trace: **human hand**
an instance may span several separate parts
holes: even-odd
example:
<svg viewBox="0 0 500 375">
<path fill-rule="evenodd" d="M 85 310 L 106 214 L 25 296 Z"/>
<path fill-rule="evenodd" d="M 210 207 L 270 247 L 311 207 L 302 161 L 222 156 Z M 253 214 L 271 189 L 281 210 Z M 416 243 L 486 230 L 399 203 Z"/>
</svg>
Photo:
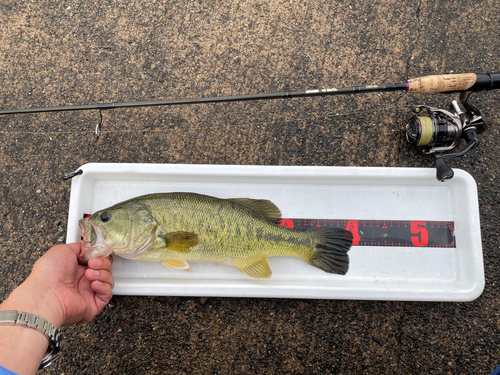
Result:
<svg viewBox="0 0 500 375">
<path fill-rule="evenodd" d="M 112 276 L 112 258 L 91 258 L 87 266 L 78 264 L 78 256 L 80 252 L 80 243 L 54 246 L 36 262 L 29 277 L 17 288 L 10 295 L 0 306 L 0 310 L 15 310 L 35 314 L 51 323 L 57 328 L 63 326 L 85 321 L 89 321 L 102 310 L 112 297 L 112 288 L 114 284 Z M 46 351 L 48 342 L 45 336 L 34 330 L 18 326 L 14 327 L 0 325 L 0 365 L 20 374 L 35 374 Z M 98 270 L 98 274 L 93 273 Z"/>
<path fill-rule="evenodd" d="M 33 313 L 44 318 L 57 327 L 70 325 L 81 322 L 87 322 L 97 315 L 111 299 L 114 282 L 112 276 L 112 258 L 93 258 L 89 260 L 88 265 L 80 265 L 77 258 L 80 252 L 80 242 L 62 245 L 54 246 L 35 263 L 31 273 L 24 283 L 16 289 L 2 305 L 2 309 L 7 309 L 6 303 L 12 306 L 11 309 Z"/>
</svg>

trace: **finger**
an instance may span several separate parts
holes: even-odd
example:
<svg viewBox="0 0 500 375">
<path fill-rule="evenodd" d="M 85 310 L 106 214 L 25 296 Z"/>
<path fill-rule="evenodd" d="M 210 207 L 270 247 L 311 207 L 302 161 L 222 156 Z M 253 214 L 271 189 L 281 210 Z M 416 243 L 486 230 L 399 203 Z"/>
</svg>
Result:
<svg viewBox="0 0 500 375">
<path fill-rule="evenodd" d="M 90 268 L 86 270 L 85 275 L 88 280 L 92 282 L 95 281 L 99 281 L 102 283 L 106 283 L 110 285 L 112 287 L 114 287 L 114 281 L 111 273 L 106 270 L 98 270 L 90 269 Z"/>
<path fill-rule="evenodd" d="M 94 257 L 96 258 L 91 258 L 88 263 L 88 267 L 92 269 L 99 270 L 106 270 L 110 272 L 112 272 L 112 260 L 108 258 L 100 257 Z"/>
<path fill-rule="evenodd" d="M 99 312 L 103 309 L 106 304 L 111 300 L 112 296 L 112 290 L 111 285 L 107 283 L 103 283 L 98 280 L 96 280 L 91 283 L 91 287 L 92 289 L 96 294 L 96 304 Z"/>
</svg>

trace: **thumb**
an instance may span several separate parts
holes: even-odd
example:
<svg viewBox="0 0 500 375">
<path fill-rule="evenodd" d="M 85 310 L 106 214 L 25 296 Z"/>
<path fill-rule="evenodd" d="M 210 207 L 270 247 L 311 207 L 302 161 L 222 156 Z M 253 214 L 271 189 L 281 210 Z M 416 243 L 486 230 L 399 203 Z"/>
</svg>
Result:
<svg viewBox="0 0 500 375">
<path fill-rule="evenodd" d="M 49 251 L 50 252 L 67 251 L 71 251 L 75 256 L 76 259 L 81 251 L 81 243 L 77 242 L 74 243 L 64 244 L 53 246 Z"/>
</svg>

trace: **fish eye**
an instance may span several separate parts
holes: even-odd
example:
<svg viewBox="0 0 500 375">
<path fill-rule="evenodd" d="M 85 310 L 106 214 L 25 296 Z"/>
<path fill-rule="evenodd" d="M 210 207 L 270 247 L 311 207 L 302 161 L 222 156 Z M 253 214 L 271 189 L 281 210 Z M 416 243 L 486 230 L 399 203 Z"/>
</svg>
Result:
<svg viewBox="0 0 500 375">
<path fill-rule="evenodd" d="M 106 212 L 105 212 L 101 214 L 101 218 L 100 216 L 102 222 L 108 222 L 110 218 L 110 215 Z"/>
</svg>

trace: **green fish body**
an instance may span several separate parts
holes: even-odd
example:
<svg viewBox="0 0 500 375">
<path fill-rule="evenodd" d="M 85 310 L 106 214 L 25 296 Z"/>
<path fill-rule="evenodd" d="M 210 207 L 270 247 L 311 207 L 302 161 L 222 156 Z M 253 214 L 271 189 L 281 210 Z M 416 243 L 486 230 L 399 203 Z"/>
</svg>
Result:
<svg viewBox="0 0 500 375">
<path fill-rule="evenodd" d="M 165 193 L 147 195 L 131 199 L 95 213 L 87 218 L 80 220 L 83 239 L 80 257 L 82 263 L 95 256 L 106 256 L 113 253 L 127 259 L 151 262 L 160 262 L 169 267 L 179 269 L 189 269 L 188 261 L 203 261 L 231 266 L 250 276 L 258 278 L 270 278 L 271 272 L 267 258 L 275 256 L 286 256 L 297 257 L 329 273 L 344 274 L 348 271 L 349 259 L 347 253 L 352 243 L 352 233 L 342 229 L 323 228 L 303 230 L 297 230 L 280 226 L 275 222 L 282 216 L 279 210 L 271 201 L 242 198 L 238 199 L 223 199 L 192 193 Z"/>
</svg>

